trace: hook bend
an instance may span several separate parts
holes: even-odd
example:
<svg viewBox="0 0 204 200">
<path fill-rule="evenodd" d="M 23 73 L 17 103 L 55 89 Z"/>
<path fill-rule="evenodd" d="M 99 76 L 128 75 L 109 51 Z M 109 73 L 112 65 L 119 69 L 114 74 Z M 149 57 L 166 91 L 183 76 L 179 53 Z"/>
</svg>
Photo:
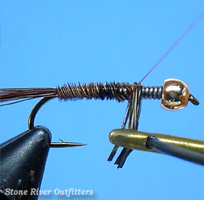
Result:
<svg viewBox="0 0 204 200">
<path fill-rule="evenodd" d="M 46 97 L 42 99 L 35 105 L 35 106 L 32 110 L 29 116 L 28 122 L 28 126 L 29 130 L 33 129 L 34 127 L 34 122 L 36 115 L 40 109 L 45 103 L 54 98 L 56 97 Z M 50 147 L 54 148 L 65 147 L 72 147 L 78 146 L 82 146 L 86 145 L 81 143 L 65 142 L 61 140 L 61 142 L 52 142 L 50 143 Z"/>
</svg>

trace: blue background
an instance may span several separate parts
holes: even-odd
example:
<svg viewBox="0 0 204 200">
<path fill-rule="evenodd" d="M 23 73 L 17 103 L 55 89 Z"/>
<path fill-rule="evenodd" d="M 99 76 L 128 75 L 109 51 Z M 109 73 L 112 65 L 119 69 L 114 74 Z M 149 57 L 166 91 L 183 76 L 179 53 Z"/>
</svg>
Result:
<svg viewBox="0 0 204 200">
<path fill-rule="evenodd" d="M 79 82 L 83 83 L 112 81 L 133 83 L 140 80 L 165 52 L 169 47 L 198 15 L 204 7 L 203 1 L 185 1 L 181 0 L 169 1 L 73 1 L 64 0 L 56 1 L 11 1 L 1 1 L 1 51 L 0 88 L 21 87 L 55 87 L 66 83 Z M 94 190 L 94 196 L 81 197 L 73 196 L 72 199 L 183 199 L 203 199 L 204 167 L 171 157 L 139 151 L 134 151 L 128 159 L 123 169 L 118 169 L 111 163 L 107 162 L 107 158 L 112 149 L 113 145 L 109 142 L 108 135 L 112 129 L 120 128 L 125 112 L 127 102 L 119 103 L 115 101 L 86 100 L 62 102 L 56 99 L 46 104 L 38 114 L 35 125 L 43 125 L 51 129 L 53 142 L 59 140 L 80 142 L 89 144 L 85 147 L 61 149 L 50 149 L 41 189 L 48 190 L 73 188 Z M 204 139 L 203 125 L 204 97 L 204 54 L 204 19 L 202 19 L 177 47 L 144 81 L 142 85 L 162 85 L 164 80 L 168 78 L 177 78 L 186 82 L 195 96 L 200 100 L 201 104 L 197 108 L 191 104 L 182 111 L 170 112 L 162 109 L 158 100 L 143 100 L 139 130 L 157 133 L 163 133 L 199 139 Z M 27 119 L 31 110 L 39 100 L 34 100 L 0 108 L 0 143 L 22 132 L 27 130 Z M 67 199 L 62 197 L 52 195 L 48 197 L 42 196 L 38 199 Z"/>
</svg>

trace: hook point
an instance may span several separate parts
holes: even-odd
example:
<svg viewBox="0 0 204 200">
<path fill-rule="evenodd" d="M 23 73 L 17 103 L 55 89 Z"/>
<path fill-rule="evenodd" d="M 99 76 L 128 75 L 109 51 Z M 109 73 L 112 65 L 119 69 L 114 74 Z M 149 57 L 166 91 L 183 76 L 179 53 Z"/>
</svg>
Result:
<svg viewBox="0 0 204 200">
<path fill-rule="evenodd" d="M 52 142 L 50 143 L 50 147 L 54 148 L 67 147 L 73 147 L 84 146 L 87 144 L 80 143 L 68 142 L 64 142 L 62 139 L 61 142 Z"/>
</svg>

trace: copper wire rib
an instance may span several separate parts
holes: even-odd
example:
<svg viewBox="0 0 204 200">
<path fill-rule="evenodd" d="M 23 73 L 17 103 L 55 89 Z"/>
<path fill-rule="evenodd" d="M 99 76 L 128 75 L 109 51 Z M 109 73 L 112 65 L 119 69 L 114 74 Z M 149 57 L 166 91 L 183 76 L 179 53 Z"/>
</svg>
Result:
<svg viewBox="0 0 204 200">
<path fill-rule="evenodd" d="M 123 101 L 128 99 L 132 91 L 131 86 L 130 84 L 122 83 L 118 83 L 113 82 L 104 84 L 100 83 L 91 83 L 87 85 L 86 84 L 82 85 L 79 83 L 78 85 L 74 84 L 68 84 L 57 88 L 58 98 L 66 100 L 67 99 L 84 99 L 82 98 L 91 99 L 100 99 L 102 100 L 107 99 L 107 100 L 111 99 L 115 99 L 119 101 Z"/>
</svg>

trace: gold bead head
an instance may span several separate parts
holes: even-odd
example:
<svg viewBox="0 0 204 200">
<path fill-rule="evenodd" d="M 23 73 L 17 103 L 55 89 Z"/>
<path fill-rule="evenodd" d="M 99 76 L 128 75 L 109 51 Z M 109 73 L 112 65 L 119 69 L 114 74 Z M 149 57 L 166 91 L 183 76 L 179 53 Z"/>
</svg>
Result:
<svg viewBox="0 0 204 200">
<path fill-rule="evenodd" d="M 197 99 L 192 95 L 191 96 L 189 88 L 183 81 L 176 79 L 168 79 L 164 81 L 162 96 L 161 105 L 164 109 L 171 110 L 180 110 L 184 108 L 188 103 L 188 101 L 191 101 L 194 105 L 198 105 L 199 103 Z"/>
</svg>

